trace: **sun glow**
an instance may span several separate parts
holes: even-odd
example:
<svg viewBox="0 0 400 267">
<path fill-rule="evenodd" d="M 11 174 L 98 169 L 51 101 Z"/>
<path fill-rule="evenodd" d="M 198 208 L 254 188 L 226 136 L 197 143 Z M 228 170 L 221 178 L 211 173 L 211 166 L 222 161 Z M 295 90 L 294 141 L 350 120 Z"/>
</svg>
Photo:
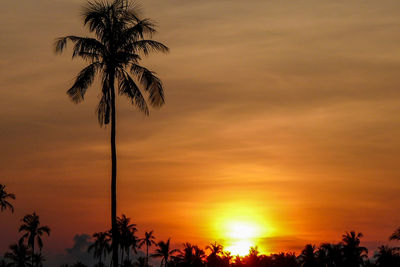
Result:
<svg viewBox="0 0 400 267">
<path fill-rule="evenodd" d="M 238 240 L 240 241 L 233 242 L 233 244 L 225 248 L 225 250 L 229 251 L 232 255 L 236 255 L 243 256 L 247 255 L 249 252 L 250 248 L 255 246 L 254 242 L 253 242 L 249 240 Z"/>
<path fill-rule="evenodd" d="M 224 246 L 224 250 L 228 251 L 234 256 L 238 255 L 243 256 L 248 255 L 250 248 L 257 246 L 260 252 L 265 253 L 267 252 L 263 238 L 270 236 L 273 229 L 265 218 L 265 211 L 257 208 L 253 205 L 246 203 L 236 203 L 222 208 L 216 221 L 215 228 L 216 236 L 220 239 Z"/>
</svg>

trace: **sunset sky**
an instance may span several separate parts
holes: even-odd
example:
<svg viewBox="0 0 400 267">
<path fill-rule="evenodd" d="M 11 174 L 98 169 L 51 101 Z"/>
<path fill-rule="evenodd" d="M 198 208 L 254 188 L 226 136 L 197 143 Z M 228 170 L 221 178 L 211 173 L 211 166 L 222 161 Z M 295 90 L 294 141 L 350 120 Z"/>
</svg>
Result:
<svg viewBox="0 0 400 267">
<path fill-rule="evenodd" d="M 226 0 L 142 0 L 143 16 L 157 20 L 159 33 L 153 37 L 171 48 L 169 55 L 155 54 L 143 60 L 143 64 L 158 73 L 165 86 L 166 104 L 145 117 L 120 96 L 117 104 L 118 186 L 118 213 L 132 217 L 141 232 L 153 229 L 158 241 L 171 237 L 175 246 L 186 241 L 204 246 L 215 239 L 227 245 L 236 238 L 233 233 L 238 225 L 252 226 L 252 238 L 263 252 L 298 251 L 307 243 L 338 242 L 345 231 L 355 230 L 364 233 L 363 244 L 371 249 L 388 242 L 388 237 L 400 223 L 400 0 L 344 0 L 334 1 L 250 0 L 246 1 Z M 50 253 L 60 253 L 73 245 L 73 235 L 107 230 L 110 226 L 110 184 L 109 127 L 99 128 L 95 111 L 100 90 L 97 83 L 89 89 L 84 103 L 74 105 L 65 93 L 84 64 L 81 60 L 71 61 L 71 49 L 62 56 L 54 55 L 53 44 L 55 38 L 70 34 L 89 35 L 82 25 L 81 9 L 86 0 L 20 0 L 3 2 L 0 11 L 0 148 L 0 182 L 16 195 L 15 212 L 0 212 L 0 255 L 21 236 L 17 233 L 20 220 L 25 214 L 37 211 L 42 223 L 51 227 L 51 236 L 45 239 L 45 249 Z"/>
</svg>

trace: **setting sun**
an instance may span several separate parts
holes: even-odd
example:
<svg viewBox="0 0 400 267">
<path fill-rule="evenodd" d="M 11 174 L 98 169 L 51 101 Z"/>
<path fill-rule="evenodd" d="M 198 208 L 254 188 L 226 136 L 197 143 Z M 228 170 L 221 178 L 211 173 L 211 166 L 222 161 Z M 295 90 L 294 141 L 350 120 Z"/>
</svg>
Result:
<svg viewBox="0 0 400 267">
<path fill-rule="evenodd" d="M 260 225 L 252 222 L 240 221 L 233 221 L 231 222 L 227 222 L 227 246 L 225 249 L 233 255 L 237 255 L 242 256 L 247 255 L 251 247 L 257 246 L 256 239 L 262 236 L 263 232 L 265 232 Z"/>
<path fill-rule="evenodd" d="M 233 255 L 245 256 L 246 255 L 249 253 L 250 248 L 255 246 L 255 243 L 249 240 L 240 240 L 233 243 L 233 244 L 225 248 L 225 250 L 230 252 Z"/>
<path fill-rule="evenodd" d="M 248 254 L 251 247 L 259 247 L 260 251 L 264 252 L 267 250 L 265 242 L 263 242 L 263 238 L 270 236 L 276 229 L 272 225 L 273 219 L 265 217 L 265 214 L 269 213 L 265 207 L 259 207 L 249 202 L 239 202 L 226 203 L 212 211 L 215 214 L 219 214 L 219 218 L 215 220 L 214 231 L 214 236 L 224 244 L 224 250 L 230 252 L 234 257 L 235 255 L 244 256 Z"/>
</svg>

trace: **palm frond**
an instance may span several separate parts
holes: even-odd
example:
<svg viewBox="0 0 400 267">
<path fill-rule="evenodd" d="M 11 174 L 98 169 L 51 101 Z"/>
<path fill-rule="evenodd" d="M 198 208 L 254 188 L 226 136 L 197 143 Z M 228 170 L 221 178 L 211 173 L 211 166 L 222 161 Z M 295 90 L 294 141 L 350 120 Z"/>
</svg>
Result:
<svg viewBox="0 0 400 267">
<path fill-rule="evenodd" d="M 164 93 L 162 81 L 156 76 L 156 73 L 151 71 L 144 67 L 140 66 L 136 64 L 132 64 L 131 67 L 131 72 L 135 74 L 137 77 L 139 81 L 144 87 L 144 88 L 149 95 L 150 104 L 153 106 L 158 107 L 164 104 L 165 100 L 164 97 Z"/>
<path fill-rule="evenodd" d="M 80 72 L 77 76 L 73 86 L 66 92 L 74 103 L 78 103 L 84 100 L 84 96 L 88 87 L 91 85 L 94 79 L 95 74 L 98 70 L 98 69 L 102 67 L 102 64 L 98 62 L 94 62 L 80 71 Z"/>
<path fill-rule="evenodd" d="M 119 70 L 119 82 L 118 86 L 119 90 L 119 94 L 127 96 L 130 99 L 132 104 L 136 106 L 140 111 L 147 115 L 149 114 L 149 110 L 146 102 L 139 88 L 129 74 L 123 70 Z"/>
<path fill-rule="evenodd" d="M 114 57 L 116 61 L 120 63 L 120 65 L 125 66 L 131 64 L 137 63 L 142 58 L 138 55 L 123 51 L 118 51 Z"/>
<path fill-rule="evenodd" d="M 169 52 L 169 48 L 163 44 L 159 42 L 152 40 L 140 40 L 132 42 L 131 42 L 125 45 L 124 48 L 125 51 L 130 51 L 134 53 L 143 53 L 144 55 L 148 55 L 152 52 L 158 52 L 167 53 Z"/>
<path fill-rule="evenodd" d="M 101 126 L 109 124 L 110 120 L 111 112 L 111 101 L 110 92 L 108 86 L 108 82 L 107 77 L 103 77 L 102 86 L 102 96 L 97 107 L 96 111 L 98 118 L 99 125 Z"/>
<path fill-rule="evenodd" d="M 141 39 L 144 39 L 145 35 L 151 37 L 155 32 L 156 34 L 155 24 L 151 20 L 146 18 L 146 19 L 139 20 L 137 23 L 132 26 L 127 28 L 122 31 L 120 39 L 120 45 L 123 46 L 125 45 Z"/>
<path fill-rule="evenodd" d="M 97 1 L 95 2 L 88 2 L 87 6 L 84 8 L 82 14 L 84 18 L 84 25 L 88 25 L 90 31 L 95 33 L 100 39 L 103 39 L 106 28 L 105 20 L 109 9 L 107 3 L 101 1 Z"/>
</svg>

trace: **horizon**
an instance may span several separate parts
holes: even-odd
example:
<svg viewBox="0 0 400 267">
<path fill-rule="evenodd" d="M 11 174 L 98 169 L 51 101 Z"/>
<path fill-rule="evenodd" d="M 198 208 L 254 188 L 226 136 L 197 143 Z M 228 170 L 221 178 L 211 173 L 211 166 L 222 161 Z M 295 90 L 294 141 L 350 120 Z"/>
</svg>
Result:
<svg viewBox="0 0 400 267">
<path fill-rule="evenodd" d="M 158 241 L 170 238 L 175 246 L 188 242 L 204 247 L 215 240 L 234 251 L 255 245 L 265 254 L 283 251 L 301 252 L 306 244 L 337 243 L 345 232 L 354 231 L 363 233 L 362 244 L 373 252 L 383 244 L 394 245 L 387 239 L 400 225 L 400 96 L 398 71 L 400 67 L 400 2 L 396 0 L 358 0 L 327 2 L 306 0 L 301 3 L 289 1 L 177 1 L 148 0 L 139 2 L 142 16 L 156 21 L 158 31 L 152 38 L 170 47 L 169 54 L 158 53 L 143 57 L 141 64 L 156 72 L 164 84 L 165 104 L 160 108 L 152 108 L 147 118 L 121 96 L 117 97 L 118 215 L 126 214 L 139 228 L 139 235 L 153 229 Z M 91 35 L 82 22 L 83 0 L 6 1 L 0 13 L 0 30 L 3 36 L 0 52 L 0 91 L 0 143 L 3 152 L 0 156 L 0 183 L 16 196 L 14 213 L 0 212 L 0 256 L 19 238 L 18 227 L 23 216 L 36 211 L 43 224 L 51 227 L 51 235 L 45 238 L 45 252 L 53 255 L 65 253 L 65 248 L 72 248 L 75 234 L 91 234 L 110 228 L 110 126 L 99 128 L 95 112 L 100 93 L 98 77 L 88 90 L 84 102 L 74 105 L 65 93 L 85 63 L 81 59 L 71 60 L 71 43 L 62 56 L 55 56 L 53 45 L 56 38 L 70 34 Z"/>
</svg>

